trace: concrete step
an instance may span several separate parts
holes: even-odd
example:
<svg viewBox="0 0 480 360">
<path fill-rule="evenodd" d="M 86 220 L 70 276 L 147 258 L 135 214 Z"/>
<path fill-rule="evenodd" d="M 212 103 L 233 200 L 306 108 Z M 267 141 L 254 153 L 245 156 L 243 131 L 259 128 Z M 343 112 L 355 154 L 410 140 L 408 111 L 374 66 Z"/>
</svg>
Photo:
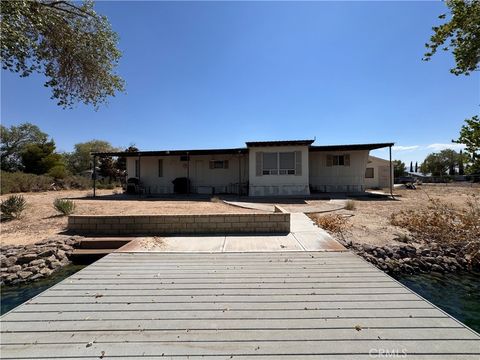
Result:
<svg viewBox="0 0 480 360">
<path fill-rule="evenodd" d="M 76 264 L 88 264 L 101 258 L 117 250 L 116 248 L 110 248 L 108 249 L 74 249 L 71 255 L 70 259 Z"/>
<path fill-rule="evenodd" d="M 117 249 L 125 245 L 133 239 L 128 237 L 97 237 L 95 238 L 86 238 L 82 240 L 78 246 L 79 249 Z"/>
</svg>

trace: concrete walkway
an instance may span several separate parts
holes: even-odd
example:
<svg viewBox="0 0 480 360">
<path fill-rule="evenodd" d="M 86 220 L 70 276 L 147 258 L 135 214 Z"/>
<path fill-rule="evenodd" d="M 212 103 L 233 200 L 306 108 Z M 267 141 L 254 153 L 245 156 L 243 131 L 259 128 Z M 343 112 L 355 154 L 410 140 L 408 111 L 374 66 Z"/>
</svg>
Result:
<svg viewBox="0 0 480 360">
<path fill-rule="evenodd" d="M 319 228 L 303 213 L 291 213 L 291 230 L 290 234 L 249 235 L 185 236 L 172 236 L 159 238 L 149 237 L 138 238 L 132 241 L 115 252 L 206 252 L 210 253 L 215 252 L 258 252 L 287 251 L 345 251 L 346 249 L 323 230 Z"/>
<path fill-rule="evenodd" d="M 274 212 L 274 205 L 280 205 L 284 209 L 290 213 L 319 213 L 335 211 L 340 210 L 344 208 L 347 201 L 346 199 L 331 199 L 333 200 L 318 202 L 310 202 L 301 203 L 283 204 L 255 202 L 233 201 L 228 201 L 224 200 L 224 204 L 225 203 L 229 205 L 238 207 L 269 212 Z"/>
</svg>

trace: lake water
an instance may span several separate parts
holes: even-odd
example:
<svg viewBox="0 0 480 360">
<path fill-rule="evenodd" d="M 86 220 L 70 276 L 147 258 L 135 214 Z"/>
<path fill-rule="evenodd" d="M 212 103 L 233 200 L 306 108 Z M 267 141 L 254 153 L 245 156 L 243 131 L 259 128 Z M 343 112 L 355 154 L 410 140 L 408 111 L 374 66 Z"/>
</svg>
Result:
<svg viewBox="0 0 480 360">
<path fill-rule="evenodd" d="M 396 279 L 432 303 L 478 332 L 480 332 L 480 273 L 437 274 L 432 272 L 431 274 L 406 275 L 398 276 Z M 30 299 L 69 276 L 83 268 L 85 265 L 68 265 L 61 270 L 53 274 L 47 279 L 28 284 L 7 287 L 7 286 L 2 287 L 1 292 L 1 315 Z"/>
<path fill-rule="evenodd" d="M 45 279 L 30 283 L 12 286 L 1 286 L 1 315 L 9 311 L 15 307 L 23 303 L 71 275 L 83 268 L 86 265 L 68 265 L 53 273 L 52 275 Z"/>
<path fill-rule="evenodd" d="M 423 297 L 438 307 L 476 331 L 480 333 L 480 273 L 467 273 L 445 274 L 431 273 L 429 274 L 405 275 L 395 277 L 397 280 Z"/>
</svg>

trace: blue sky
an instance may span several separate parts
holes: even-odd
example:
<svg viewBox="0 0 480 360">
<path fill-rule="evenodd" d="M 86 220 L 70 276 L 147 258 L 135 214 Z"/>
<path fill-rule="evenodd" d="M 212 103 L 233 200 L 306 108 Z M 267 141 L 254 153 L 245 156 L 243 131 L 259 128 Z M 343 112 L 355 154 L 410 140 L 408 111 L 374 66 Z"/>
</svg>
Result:
<svg viewBox="0 0 480 360">
<path fill-rule="evenodd" d="M 464 119 L 479 113 L 479 74 L 457 77 L 448 72 L 454 61 L 450 53 L 440 53 L 429 62 L 420 61 L 432 26 L 439 23 L 437 16 L 447 10 L 442 2 L 175 2 L 97 2 L 97 11 L 107 16 L 120 37 L 119 47 L 124 52 L 117 72 L 126 80 L 126 93 L 117 95 L 98 111 L 80 104 L 72 110 L 64 110 L 56 106 L 39 75 L 23 78 L 2 70 L 1 121 L 5 125 L 33 122 L 54 138 L 60 151 L 71 151 L 74 144 L 96 138 L 110 141 L 113 145 L 124 147 L 133 143 L 143 150 L 237 147 L 249 140 L 316 138 L 316 144 L 338 144 L 395 141 L 394 157 L 407 161 L 421 161 L 427 153 L 444 148 L 456 137 Z M 387 156 L 387 151 L 379 150 L 376 155 Z"/>
</svg>

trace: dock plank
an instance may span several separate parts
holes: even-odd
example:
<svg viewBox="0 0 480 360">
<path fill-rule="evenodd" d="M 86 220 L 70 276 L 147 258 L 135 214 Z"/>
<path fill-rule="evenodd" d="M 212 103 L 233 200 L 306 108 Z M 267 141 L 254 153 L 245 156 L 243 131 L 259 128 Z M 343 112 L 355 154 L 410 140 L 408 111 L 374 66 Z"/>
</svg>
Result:
<svg viewBox="0 0 480 360">
<path fill-rule="evenodd" d="M 103 358 L 130 359 L 134 358 L 151 359 L 165 358 L 240 359 L 372 359 L 372 349 L 395 349 L 406 352 L 408 359 L 477 359 L 480 355 L 480 336 L 355 255 L 347 252 L 335 253 L 290 252 L 286 253 L 189 253 L 112 253 L 1 317 L 1 359 L 94 359 Z"/>
</svg>

